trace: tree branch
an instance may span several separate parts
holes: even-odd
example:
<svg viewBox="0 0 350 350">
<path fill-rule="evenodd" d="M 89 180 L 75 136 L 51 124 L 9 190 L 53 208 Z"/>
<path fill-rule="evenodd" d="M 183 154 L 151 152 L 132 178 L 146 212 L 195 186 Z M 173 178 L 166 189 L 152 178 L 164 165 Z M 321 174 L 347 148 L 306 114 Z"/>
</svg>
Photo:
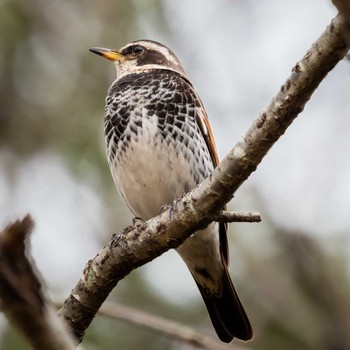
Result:
<svg viewBox="0 0 350 350">
<path fill-rule="evenodd" d="M 333 3 L 337 8 L 342 19 L 344 23 L 345 34 L 345 38 L 348 45 L 350 45 L 350 1 L 348 0 L 332 0 Z"/>
<path fill-rule="evenodd" d="M 25 243 L 34 225 L 33 221 L 28 214 L 22 221 L 17 221 L 12 224 L 7 226 L 0 234 L 0 291 L 1 307 L 7 318 L 22 332 L 32 345 L 34 349 L 61 350 L 72 350 L 76 347 L 74 342 L 58 317 L 53 307 L 47 303 L 40 281 L 33 269 L 34 264 L 26 254 Z"/>
<path fill-rule="evenodd" d="M 253 123 L 249 129 L 232 150 L 206 180 L 195 189 L 183 197 L 177 204 L 170 218 L 168 211 L 136 227 L 130 226 L 120 233 L 113 236 L 112 241 L 104 248 L 85 267 L 83 275 L 62 307 L 59 312 L 69 327 L 80 341 L 96 313 L 111 291 L 119 281 L 134 269 L 152 260 L 169 249 L 178 247 L 182 242 L 194 232 L 207 226 L 218 214 L 227 202 L 232 198 L 234 193 L 256 168 L 268 151 L 303 109 L 306 103 L 326 75 L 344 56 L 348 50 L 344 37 L 344 27 L 342 18 L 338 15 L 331 23 L 302 59 L 293 67 L 291 75 L 268 107 Z"/>
<path fill-rule="evenodd" d="M 257 223 L 261 221 L 261 216 L 259 213 L 255 212 L 245 212 L 247 213 L 234 211 L 232 212 L 226 211 L 222 211 L 215 217 L 214 221 L 226 223 L 238 222 L 242 222 Z"/>
<path fill-rule="evenodd" d="M 190 344 L 199 348 L 213 350 L 211 349 L 222 350 L 233 349 L 232 345 L 225 344 L 207 335 L 197 331 L 192 328 L 171 320 L 142 311 L 138 310 L 134 308 L 117 303 L 106 301 L 101 307 L 99 311 L 99 315 L 103 315 L 135 324 L 166 335 L 174 339 Z M 242 349 L 236 345 L 234 348 L 235 350 Z M 253 350 L 250 348 L 244 347 L 245 350 Z"/>
</svg>

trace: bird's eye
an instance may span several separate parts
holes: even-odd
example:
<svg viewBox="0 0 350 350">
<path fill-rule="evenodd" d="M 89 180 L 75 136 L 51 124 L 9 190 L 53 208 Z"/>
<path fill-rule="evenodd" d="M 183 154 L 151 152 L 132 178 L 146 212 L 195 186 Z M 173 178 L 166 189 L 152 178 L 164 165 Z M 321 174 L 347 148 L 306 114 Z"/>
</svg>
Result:
<svg viewBox="0 0 350 350">
<path fill-rule="evenodd" d="M 132 52 L 133 54 L 137 54 L 145 50 L 146 49 L 142 46 L 140 45 L 136 45 L 132 48 Z"/>
</svg>

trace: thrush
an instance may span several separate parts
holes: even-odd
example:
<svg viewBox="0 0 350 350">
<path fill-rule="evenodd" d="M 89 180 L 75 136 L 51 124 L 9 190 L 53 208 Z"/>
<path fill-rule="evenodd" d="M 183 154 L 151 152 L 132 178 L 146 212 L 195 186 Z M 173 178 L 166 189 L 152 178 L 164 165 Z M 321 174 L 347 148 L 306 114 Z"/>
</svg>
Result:
<svg viewBox="0 0 350 350">
<path fill-rule="evenodd" d="M 189 191 L 206 178 L 218 164 L 219 160 L 215 142 L 206 112 L 202 103 L 176 55 L 167 47 L 157 42 L 148 40 L 140 40 L 128 44 L 118 50 L 95 47 L 91 51 L 114 62 L 117 74 L 117 78 L 109 89 L 106 99 L 104 124 L 107 158 L 115 184 L 122 198 L 133 214 L 146 220 L 158 215 L 161 207 L 172 203 L 174 199 Z M 206 305 L 211 320 L 218 336 L 224 342 L 230 342 L 235 338 L 245 341 L 253 339 L 253 330 L 233 285 L 228 271 L 229 257 L 226 225 L 222 223 L 211 223 L 206 229 L 198 231 L 184 242 L 177 250 L 192 274 Z"/>
</svg>

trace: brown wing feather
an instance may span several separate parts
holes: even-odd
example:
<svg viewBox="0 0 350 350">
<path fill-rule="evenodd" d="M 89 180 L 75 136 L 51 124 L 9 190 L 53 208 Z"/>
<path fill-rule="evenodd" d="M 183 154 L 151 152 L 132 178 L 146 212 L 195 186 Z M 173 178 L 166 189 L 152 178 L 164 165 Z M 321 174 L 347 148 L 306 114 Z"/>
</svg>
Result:
<svg viewBox="0 0 350 350">
<path fill-rule="evenodd" d="M 216 144 L 211 127 L 209 121 L 207 114 L 204 108 L 203 104 L 198 96 L 197 97 L 197 98 L 200 103 L 201 109 L 201 113 L 197 113 L 197 122 L 208 147 L 209 152 L 211 156 L 212 161 L 215 168 L 219 163 L 219 159 Z"/>
<path fill-rule="evenodd" d="M 204 138 L 206 142 L 214 167 L 217 167 L 219 163 L 219 159 L 215 140 L 208 117 L 202 102 L 197 94 L 196 96 L 200 104 L 200 111 L 197 115 L 197 122 Z M 228 228 L 227 223 L 220 223 L 219 225 L 221 253 L 223 262 L 226 268 L 228 268 L 229 260 L 229 252 L 227 239 L 227 235 L 226 233 Z M 222 209 L 226 210 L 226 206 Z"/>
</svg>

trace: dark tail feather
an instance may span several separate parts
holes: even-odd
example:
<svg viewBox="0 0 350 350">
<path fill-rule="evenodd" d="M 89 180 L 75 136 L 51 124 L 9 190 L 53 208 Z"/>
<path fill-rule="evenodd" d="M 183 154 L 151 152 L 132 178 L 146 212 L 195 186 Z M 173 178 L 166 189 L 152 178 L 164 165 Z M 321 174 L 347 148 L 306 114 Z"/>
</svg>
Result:
<svg viewBox="0 0 350 350">
<path fill-rule="evenodd" d="M 222 280 L 223 287 L 222 294 L 218 297 L 214 295 L 208 296 L 205 289 L 204 289 L 197 283 L 199 289 L 203 298 L 213 325 L 220 340 L 224 342 L 229 343 L 235 338 L 243 341 L 247 341 L 252 339 L 254 335 L 252 327 L 235 290 L 227 270 L 225 268 Z"/>
</svg>

